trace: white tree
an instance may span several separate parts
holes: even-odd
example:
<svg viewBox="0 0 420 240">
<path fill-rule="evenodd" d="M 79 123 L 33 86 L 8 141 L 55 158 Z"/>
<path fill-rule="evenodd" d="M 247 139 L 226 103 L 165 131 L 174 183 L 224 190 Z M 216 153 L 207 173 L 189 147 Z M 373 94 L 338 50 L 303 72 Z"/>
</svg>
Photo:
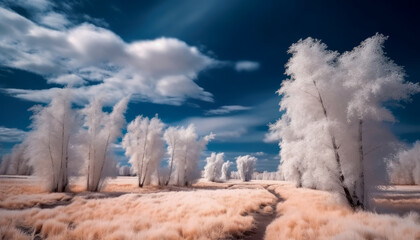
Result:
<svg viewBox="0 0 420 240">
<path fill-rule="evenodd" d="M 217 154 L 213 152 L 210 156 L 206 158 L 206 165 L 204 169 L 204 178 L 205 178 L 210 181 L 220 181 L 221 179 L 222 171 L 222 167 L 224 163 L 224 153 L 219 153 Z"/>
<path fill-rule="evenodd" d="M 282 116 L 276 123 L 270 125 L 270 132 L 267 136 L 267 140 L 279 140 L 282 174 L 286 180 L 292 180 L 299 186 L 342 192 L 352 207 L 363 206 L 364 178 L 363 165 L 369 153 L 369 162 L 381 160 L 391 150 L 390 143 L 395 139 L 389 130 L 380 122 L 392 120 L 392 114 L 384 107 L 386 102 L 407 99 L 414 93 L 419 91 L 419 85 L 405 82 L 403 71 L 383 54 L 382 46 L 385 38 L 381 35 L 375 35 L 351 51 L 341 54 L 327 50 L 327 46 L 318 40 L 308 38 L 292 45 L 289 50 L 292 56 L 286 66 L 286 72 L 290 79 L 284 81 L 278 92 L 282 97 L 279 110 L 284 112 Z M 359 185 L 361 201 L 356 193 L 357 181 Z M 368 124 L 369 132 L 363 132 L 364 124 Z M 378 151 L 377 146 L 387 146 Z"/>
<path fill-rule="evenodd" d="M 112 113 L 106 113 L 102 111 L 102 101 L 98 98 L 92 101 L 89 105 L 82 109 L 82 113 L 84 114 L 85 126 L 87 129 L 85 136 L 87 144 L 83 149 L 87 163 L 86 175 L 87 177 L 87 191 L 98 191 L 100 187 L 101 182 L 107 175 L 116 174 L 117 168 L 117 164 L 110 150 L 110 146 L 117 138 L 121 136 L 121 130 L 125 123 L 124 114 L 126 110 L 129 98 L 127 97 L 119 101 L 113 108 Z"/>
<path fill-rule="evenodd" d="M 171 180 L 172 175 L 174 167 L 175 158 L 178 154 L 176 153 L 181 150 L 179 146 L 182 144 L 180 142 L 179 129 L 180 128 L 170 127 L 165 131 L 164 136 L 164 138 L 168 146 L 167 148 L 167 152 L 169 156 L 168 163 L 169 168 L 167 174 L 167 178 L 165 181 L 165 185 L 168 185 Z"/>
<path fill-rule="evenodd" d="M 388 160 L 388 171 L 391 184 L 410 185 L 420 185 L 420 141 L 416 141 L 411 149 L 403 149 L 398 152 Z"/>
<path fill-rule="evenodd" d="M 119 176 L 130 176 L 131 174 L 130 167 L 128 166 L 120 166 L 119 169 Z"/>
<path fill-rule="evenodd" d="M 360 186 L 360 200 L 364 203 L 364 185 L 365 185 L 363 165 L 365 156 L 368 152 L 365 151 L 363 140 L 363 122 L 368 121 L 380 122 L 383 121 L 395 122 L 395 118 L 389 109 L 387 109 L 385 103 L 393 101 L 409 100 L 410 96 L 416 93 L 420 90 L 418 85 L 411 83 L 405 81 L 403 68 L 397 65 L 384 54 L 383 47 L 384 41 L 388 38 L 380 34 L 376 35 L 363 41 L 360 45 L 352 50 L 341 55 L 338 60 L 340 74 L 345 80 L 343 85 L 351 91 L 351 97 L 347 107 L 347 117 L 349 122 L 358 122 L 358 141 L 360 172 L 358 181 Z"/>
<path fill-rule="evenodd" d="M 236 161 L 238 172 L 242 181 L 250 181 L 252 178 L 253 173 L 255 164 L 256 164 L 257 158 L 249 155 L 245 155 L 243 156 L 238 156 L 236 159 Z"/>
<path fill-rule="evenodd" d="M 123 146 L 126 150 L 126 155 L 130 157 L 129 161 L 133 167 L 133 172 L 137 173 L 139 186 L 141 187 L 145 184 L 153 183 L 157 184 L 159 178 L 158 175 L 158 169 L 164 154 L 164 144 L 162 138 L 162 133 L 164 126 L 160 119 L 156 116 L 150 120 L 146 117 L 139 116 L 129 124 L 127 128 L 127 133 L 124 137 L 122 143 Z"/>
<path fill-rule="evenodd" d="M 0 175 L 6 174 L 9 175 L 31 175 L 33 171 L 33 167 L 29 165 L 29 159 L 24 153 L 26 148 L 26 144 L 25 143 L 21 143 L 14 146 L 10 154 L 7 154 L 2 157 L 2 160 L 0 166 Z"/>
<path fill-rule="evenodd" d="M 49 105 L 44 107 L 38 106 L 33 107 L 34 114 L 32 117 L 32 130 L 25 140 L 26 148 L 25 153 L 25 157 L 29 159 L 29 164 L 33 167 L 35 175 L 41 177 L 45 180 L 46 188 L 51 191 L 56 191 L 60 192 L 65 191 L 68 181 L 68 167 L 70 159 L 70 143 L 72 134 L 77 131 L 77 123 L 74 112 L 72 108 L 71 97 L 71 90 L 66 88 L 59 91 L 57 93 L 51 101 Z"/>
<path fill-rule="evenodd" d="M 226 181 L 230 179 L 231 175 L 231 172 L 230 167 L 234 164 L 230 161 L 227 161 L 223 163 L 221 171 L 221 178 L 219 178 L 223 181 Z"/>
<path fill-rule="evenodd" d="M 198 165 L 200 154 L 206 147 L 209 141 L 214 138 L 214 134 L 208 135 L 199 139 L 193 124 L 191 124 L 186 128 L 182 127 L 176 128 L 171 127 L 166 130 L 164 137 L 168 144 L 169 166 L 170 170 L 166 184 L 172 183 L 178 185 L 189 185 L 200 177 L 200 171 Z"/>
</svg>

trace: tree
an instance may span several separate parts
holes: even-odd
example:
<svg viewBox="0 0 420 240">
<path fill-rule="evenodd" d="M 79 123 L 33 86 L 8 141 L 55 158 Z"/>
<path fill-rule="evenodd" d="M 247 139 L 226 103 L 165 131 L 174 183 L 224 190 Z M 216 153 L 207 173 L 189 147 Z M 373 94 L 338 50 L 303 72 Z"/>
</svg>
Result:
<svg viewBox="0 0 420 240">
<path fill-rule="evenodd" d="M 100 186 L 101 181 L 105 176 L 117 171 L 116 168 L 116 163 L 110 151 L 110 145 L 122 134 L 121 130 L 125 123 L 124 114 L 126 110 L 129 98 L 130 97 L 125 97 L 118 102 L 113 108 L 112 112 L 108 114 L 102 111 L 102 101 L 98 98 L 94 100 L 88 105 L 82 111 L 87 129 L 85 133 L 86 142 L 88 143 L 84 150 L 87 162 L 87 170 L 86 174 L 87 178 L 87 191 L 98 191 Z"/>
<path fill-rule="evenodd" d="M 64 192 L 68 183 L 68 166 L 70 159 L 70 144 L 72 134 L 77 131 L 77 123 L 74 112 L 72 108 L 71 97 L 71 90 L 66 88 L 58 91 L 51 101 L 49 105 L 44 107 L 38 105 L 32 108 L 34 114 L 32 117 L 32 130 L 24 141 L 27 146 L 25 151 L 25 155 L 29 160 L 29 164 L 33 167 L 35 175 L 45 178 L 46 188 L 51 191 L 58 192 Z"/>
<path fill-rule="evenodd" d="M 280 110 L 283 116 L 275 123 L 270 125 L 270 132 L 267 136 L 267 140 L 279 140 L 281 163 L 281 170 L 286 180 L 292 180 L 299 186 L 335 191 L 343 193 L 350 206 L 354 208 L 359 206 L 363 208 L 364 196 L 364 166 L 367 156 L 369 162 L 379 161 L 391 151 L 390 143 L 396 141 L 391 132 L 382 122 L 393 120 L 391 112 L 385 107 L 387 102 L 409 99 L 411 95 L 419 91 L 419 85 L 405 82 L 403 71 L 383 54 L 382 46 L 385 38 L 381 35 L 377 34 L 349 52 L 342 54 L 327 50 L 327 46 L 318 40 L 308 38 L 292 45 L 289 50 L 292 56 L 286 65 L 286 73 L 291 78 L 283 82 L 278 92 L 282 97 L 280 104 Z M 370 131 L 366 133 L 362 128 L 367 124 Z M 378 150 L 378 146 L 388 146 Z M 361 194 L 356 194 L 358 187 Z"/>
<path fill-rule="evenodd" d="M 181 150 L 180 149 L 179 147 L 180 143 L 179 144 L 180 139 L 179 132 L 179 128 L 171 127 L 170 127 L 165 131 L 164 136 L 164 138 L 168 146 L 167 149 L 168 155 L 170 156 L 168 161 L 169 169 L 167 179 L 165 182 L 165 185 L 168 185 L 171 180 L 172 173 L 174 167 L 175 157 L 177 157 L 177 151 Z"/>
<path fill-rule="evenodd" d="M 170 167 L 168 178 L 166 184 L 172 183 L 176 185 L 189 185 L 200 177 L 200 171 L 198 165 L 200 154 L 205 148 L 209 141 L 214 138 L 214 134 L 210 134 L 199 139 L 193 124 L 191 124 L 186 128 L 182 127 L 176 128 L 168 128 L 165 133 L 164 137 L 168 144 L 169 164 L 169 169 Z"/>
<path fill-rule="evenodd" d="M 254 171 L 254 167 L 256 163 L 257 159 L 258 158 L 249 155 L 245 155 L 243 156 L 238 156 L 236 159 L 236 161 L 238 172 L 242 181 L 249 181 L 252 179 L 252 175 Z"/>
<path fill-rule="evenodd" d="M 207 163 L 204 169 L 204 176 L 207 180 L 215 182 L 216 181 L 220 181 L 221 179 L 222 171 L 222 167 L 224 163 L 224 153 L 219 153 L 217 154 L 213 152 L 212 154 L 211 152 L 211 156 L 207 157 L 206 160 Z"/>
<path fill-rule="evenodd" d="M 21 143 L 14 146 L 10 154 L 7 154 L 2 157 L 2 160 L 0 166 L 0 175 L 31 175 L 33 171 L 33 167 L 29 165 L 29 158 L 23 153 L 25 153 L 26 145 L 25 143 Z"/>
<path fill-rule="evenodd" d="M 343 53 L 338 59 L 340 75 L 345 79 L 344 86 L 350 90 L 351 96 L 347 109 L 347 117 L 349 122 L 358 122 L 358 135 L 357 139 L 359 152 L 360 172 L 358 181 L 360 186 L 360 198 L 362 205 L 364 201 L 365 182 L 364 177 L 364 158 L 367 153 L 365 150 L 363 139 L 363 122 L 368 121 L 380 122 L 383 121 L 395 122 L 395 119 L 391 111 L 387 109 L 385 104 L 394 101 L 409 100 L 410 96 L 416 93 L 420 90 L 418 85 L 404 81 L 405 74 L 402 67 L 397 65 L 384 54 L 383 45 L 387 37 L 377 33 L 376 35 L 363 41 L 359 46 L 348 52 Z"/>
<path fill-rule="evenodd" d="M 227 161 L 223 163 L 221 171 L 222 172 L 221 176 L 221 180 L 224 181 L 226 181 L 230 179 L 231 172 L 230 168 L 233 163 L 229 161 Z"/>
<path fill-rule="evenodd" d="M 164 125 L 157 116 L 149 120 L 150 119 L 146 117 L 139 116 L 129 124 L 127 128 L 127 133 L 124 137 L 122 143 L 123 146 L 126 150 L 126 155 L 130 157 L 129 161 L 137 174 L 139 187 L 143 187 L 144 184 L 150 184 L 152 181 L 156 183 L 158 182 L 158 168 L 163 157 L 164 153 L 164 147 L 162 137 L 162 132 Z"/>
<path fill-rule="evenodd" d="M 420 185 L 420 141 L 416 141 L 412 148 L 407 149 L 403 148 L 391 157 L 388 160 L 388 172 L 391 184 L 408 185 Z"/>
</svg>

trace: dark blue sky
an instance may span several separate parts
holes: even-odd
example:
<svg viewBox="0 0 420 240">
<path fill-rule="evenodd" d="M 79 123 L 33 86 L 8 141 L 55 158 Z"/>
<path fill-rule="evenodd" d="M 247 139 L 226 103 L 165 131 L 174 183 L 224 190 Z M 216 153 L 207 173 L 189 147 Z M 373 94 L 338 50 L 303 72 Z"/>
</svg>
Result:
<svg viewBox="0 0 420 240">
<path fill-rule="evenodd" d="M 46 34 L 43 43 L 35 42 L 38 47 L 33 49 L 24 49 L 36 40 L 25 40 L 26 35 L 19 31 L 24 28 L 12 20 L 15 13 L 31 21 L 30 27 L 53 29 L 57 32 L 71 35 L 71 30 L 79 27 L 86 22 L 104 29 L 121 40 L 110 38 L 116 45 L 89 45 L 88 51 L 97 46 L 98 50 L 89 54 L 99 58 L 120 58 L 118 50 L 122 41 L 126 47 L 135 42 L 163 38 L 178 40 L 179 51 L 172 60 L 181 62 L 186 61 L 183 56 L 191 57 L 193 64 L 206 58 L 212 59 L 212 63 L 205 63 L 195 68 L 182 67 L 181 75 L 193 80 L 198 87 L 188 82 L 180 87 L 193 87 L 191 91 L 183 91 L 174 101 L 155 88 L 152 96 L 141 97 L 148 92 L 138 92 L 137 98 L 130 103 L 126 117 L 129 122 L 137 115 L 153 116 L 157 112 L 164 122 L 171 125 L 195 123 L 200 134 L 205 134 L 211 131 L 216 132 L 216 140 L 208 145 L 208 151 L 226 152 L 226 159 L 233 160 L 237 155 L 253 154 L 258 156 L 257 170 L 276 170 L 279 161 L 277 154 L 279 149 L 276 143 L 264 143 L 263 138 L 269 122 L 273 122 L 280 116 L 277 105 L 280 98 L 275 93 L 284 77 L 284 65 L 288 60 L 287 48 L 301 38 L 312 37 L 320 39 L 331 49 L 341 52 L 350 50 L 362 41 L 378 32 L 390 36 L 385 45 L 387 55 L 406 70 L 407 80 L 418 83 L 420 79 L 420 27 L 420 15 L 415 1 L 257 1 L 232 0 L 198 1 L 193 0 L 181 1 L 70 1 L 66 4 L 44 0 L 32 1 L 1 1 L 3 18 L 11 23 L 0 25 L 0 83 L 2 90 L 0 97 L 1 154 L 7 153 L 14 144 L 21 139 L 22 133 L 18 129 L 28 131 L 30 112 L 26 111 L 38 101 L 45 102 L 43 91 L 34 97 L 10 91 L 6 89 L 25 89 L 36 90 L 62 86 L 52 79 L 62 74 L 81 70 L 80 65 L 62 69 L 67 64 L 50 67 L 36 62 L 43 61 L 42 56 L 51 57 L 42 51 L 52 51 L 55 61 L 73 57 L 84 61 L 91 56 L 80 57 L 64 51 L 65 45 L 56 51 L 50 50 L 56 46 L 60 46 L 51 34 Z M 404 104 L 405 108 L 395 108 L 394 112 L 399 121 L 391 127 L 403 141 L 412 142 L 420 138 L 420 96 L 416 95 L 411 103 Z M 179 43 L 185 43 L 187 47 L 197 47 L 200 57 L 186 50 Z M 150 72 L 146 78 L 157 79 L 161 76 L 157 69 Z M 21 52 L 40 56 L 41 60 L 27 57 Z M 144 70 L 129 72 L 144 77 Z M 99 81 L 87 81 L 86 86 L 96 85 Z M 204 92 L 211 93 L 210 100 L 203 97 Z M 14 40 L 25 42 L 22 46 L 14 43 L 10 45 Z M 10 50 L 10 46 L 23 49 L 15 52 Z M 160 58 L 153 63 L 165 65 Z M 116 46 L 115 52 L 106 46 Z M 101 32 L 97 29 L 87 28 L 92 31 Z M 16 35 L 8 26 L 17 31 Z M 22 55 L 22 59 L 13 59 Z"/>
</svg>

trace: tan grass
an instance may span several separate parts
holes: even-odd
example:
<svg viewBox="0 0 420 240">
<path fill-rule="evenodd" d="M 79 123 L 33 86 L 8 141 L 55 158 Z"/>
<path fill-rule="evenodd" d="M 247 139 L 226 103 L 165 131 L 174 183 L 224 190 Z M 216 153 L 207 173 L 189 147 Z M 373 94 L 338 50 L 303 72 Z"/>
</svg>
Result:
<svg viewBox="0 0 420 240">
<path fill-rule="evenodd" d="M 328 192 L 305 189 L 297 189 L 290 185 L 272 186 L 272 188 L 286 200 L 277 204 L 277 213 L 279 217 L 267 227 L 266 236 L 266 240 L 277 239 L 420 239 L 420 219 L 418 214 L 411 213 L 405 217 L 401 217 L 394 215 L 384 215 L 361 211 L 354 212 L 341 202 L 340 198 Z"/>
</svg>

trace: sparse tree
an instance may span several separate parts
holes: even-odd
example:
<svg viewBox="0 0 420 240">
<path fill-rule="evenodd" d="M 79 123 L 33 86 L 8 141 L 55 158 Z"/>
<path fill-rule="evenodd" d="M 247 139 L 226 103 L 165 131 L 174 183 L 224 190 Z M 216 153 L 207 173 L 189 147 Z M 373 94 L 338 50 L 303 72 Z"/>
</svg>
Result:
<svg viewBox="0 0 420 240">
<path fill-rule="evenodd" d="M 420 185 L 420 140 L 414 143 L 413 148 L 406 149 L 402 149 L 395 154 L 390 158 L 388 160 L 388 172 L 391 184 L 408 185 Z"/>
<path fill-rule="evenodd" d="M 236 162 L 239 175 L 241 180 L 244 181 L 250 181 L 252 178 L 253 173 L 255 164 L 256 164 L 257 158 L 249 155 L 245 155 L 243 156 L 239 156 L 236 158 Z"/>
<path fill-rule="evenodd" d="M 199 140 L 194 125 L 190 124 L 187 128 L 182 127 L 176 128 L 169 128 L 165 133 L 165 139 L 168 143 L 169 165 L 169 174 L 167 184 L 171 183 L 178 185 L 189 185 L 200 177 L 200 171 L 198 167 L 198 163 L 200 158 L 200 154 L 205 148 L 209 141 L 214 138 L 214 134 L 207 135 Z"/>
<path fill-rule="evenodd" d="M 9 175 L 31 175 L 33 171 L 33 167 L 29 165 L 29 159 L 24 153 L 26 148 L 26 144 L 25 143 L 21 143 L 14 146 L 10 154 L 7 154 L 2 157 L 2 160 L 0 166 L 0 175 L 6 174 Z"/>
<path fill-rule="evenodd" d="M 33 167 L 35 175 L 45 179 L 46 187 L 49 191 L 60 192 L 65 191 L 68 183 L 68 167 L 70 156 L 70 143 L 72 134 L 77 131 L 75 114 L 72 108 L 71 97 L 71 89 L 59 90 L 47 107 L 37 106 L 32 108 L 34 114 L 32 117 L 32 131 L 28 133 L 25 143 L 27 146 L 25 152 L 25 157 L 29 158 L 29 164 Z"/>
<path fill-rule="evenodd" d="M 230 167 L 234 164 L 230 161 L 227 161 L 223 163 L 221 171 L 222 172 L 221 176 L 221 180 L 224 181 L 225 181 L 229 180 L 231 176 L 231 172 Z"/>
<path fill-rule="evenodd" d="M 163 157 L 164 153 L 164 144 L 162 138 L 162 132 L 164 125 L 157 116 L 149 120 L 150 119 L 146 117 L 139 116 L 128 125 L 127 132 L 123 139 L 122 144 L 126 151 L 126 155 L 130 157 L 129 161 L 133 168 L 133 172 L 137 173 L 139 187 L 143 187 L 144 184 L 150 184 L 151 182 L 158 183 L 158 168 Z"/>
<path fill-rule="evenodd" d="M 222 171 L 222 167 L 224 163 L 224 153 L 219 153 L 217 154 L 213 152 L 210 156 L 206 158 L 206 163 L 207 163 L 204 169 L 204 178 L 205 178 L 209 181 L 213 181 L 213 182 L 222 180 L 221 179 Z"/>
<path fill-rule="evenodd" d="M 116 174 L 116 162 L 110 151 L 110 145 L 122 134 L 121 130 L 125 123 L 124 114 L 126 110 L 129 98 L 127 97 L 119 101 L 113 108 L 112 113 L 106 113 L 102 111 L 102 101 L 98 98 L 94 100 L 87 106 L 82 111 L 87 129 L 85 134 L 87 141 L 87 145 L 84 149 L 87 162 L 87 170 L 86 174 L 87 178 L 87 191 L 98 191 L 103 178 L 112 173 Z"/>
</svg>

